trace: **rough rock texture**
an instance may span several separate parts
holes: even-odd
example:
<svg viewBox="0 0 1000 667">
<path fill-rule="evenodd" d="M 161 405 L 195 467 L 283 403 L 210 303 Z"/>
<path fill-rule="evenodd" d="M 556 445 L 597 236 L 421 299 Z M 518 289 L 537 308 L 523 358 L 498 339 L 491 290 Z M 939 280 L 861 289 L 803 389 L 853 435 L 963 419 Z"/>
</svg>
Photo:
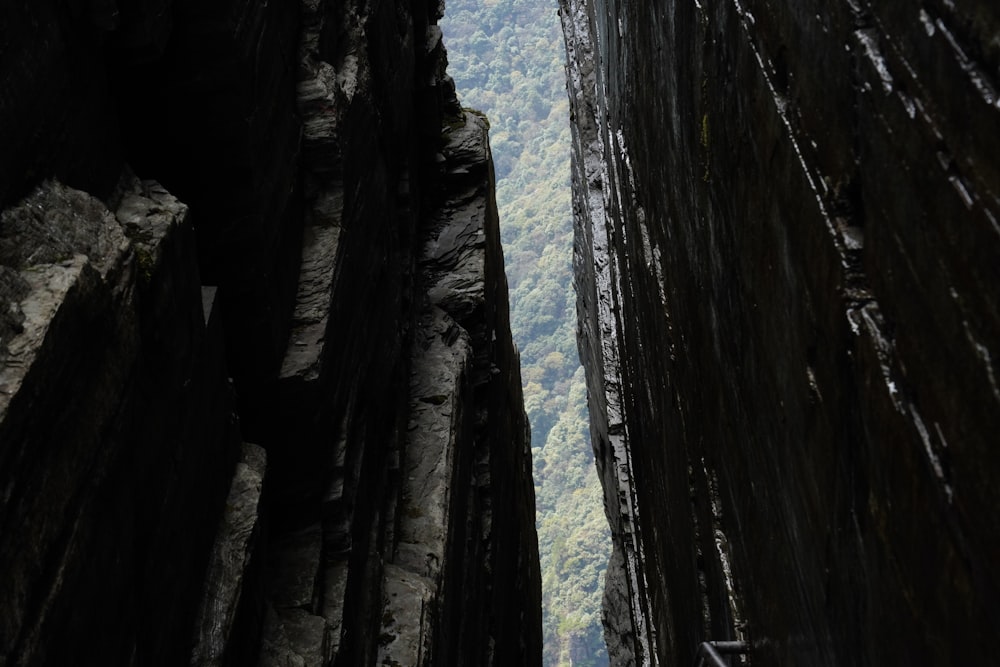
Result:
<svg viewBox="0 0 1000 667">
<path fill-rule="evenodd" d="M 973 664 L 993 661 L 991 639 L 1000 623 L 1000 495 L 998 356 L 1000 352 L 1000 199 L 999 16 L 993 4 L 978 1 L 907 3 L 833 2 L 562 0 L 575 140 L 574 180 L 581 354 L 588 372 L 593 437 L 616 545 L 606 591 L 607 637 L 615 664 L 692 664 L 698 641 L 746 638 L 755 665 Z"/>
<path fill-rule="evenodd" d="M 195 622 L 195 644 L 191 658 L 191 665 L 206 667 L 223 664 L 230 652 L 234 650 L 233 644 L 245 637 L 235 625 L 244 616 L 247 605 L 252 603 L 243 597 L 244 588 L 253 591 L 255 584 L 246 580 L 261 570 L 259 563 L 252 561 L 260 559 L 261 526 L 260 515 L 263 484 L 266 471 L 266 452 L 256 445 L 244 444 L 241 457 L 236 466 L 205 577 L 206 587 Z"/>
<path fill-rule="evenodd" d="M 19 301 L 21 331 L 4 344 L 8 355 L 0 372 L 0 521 L 3 525 L 0 552 L 0 663 L 11 665 L 72 664 L 93 661 L 109 664 L 177 664 L 186 660 L 191 633 L 190 610 L 196 603 L 214 525 L 191 519 L 206 513 L 217 515 L 226 491 L 210 483 L 227 475 L 235 459 L 238 433 L 231 417 L 231 391 L 226 380 L 220 322 L 211 297 L 199 285 L 189 209 L 154 183 L 126 179 L 111 208 L 82 192 L 47 181 L 19 205 L 3 211 L 4 266 L 18 272 L 26 287 Z"/>
<path fill-rule="evenodd" d="M 461 111 L 446 73 L 436 1 L 259 3 L 146 0 L 134 4 L 42 2 L 6 2 L 0 10 L 0 355 L 0 665 L 208 665 L 537 664 L 541 657 L 540 592 L 530 455 L 516 352 L 511 341 L 488 142 L 482 121 Z"/>
<path fill-rule="evenodd" d="M 498 334 L 509 329 L 506 279 L 499 267 L 499 230 L 485 120 L 466 111 L 450 125 L 443 151 L 447 197 L 422 231 L 418 256 L 419 279 L 427 296 L 417 323 L 410 380 L 411 404 L 407 433 L 400 455 L 400 497 L 395 511 L 397 524 L 393 537 L 392 569 L 387 565 L 387 615 L 383 614 L 381 661 L 406 665 L 470 664 L 483 665 L 531 664 L 539 660 L 541 607 L 534 604 L 540 592 L 540 569 L 531 556 L 538 550 L 534 532 L 517 528 L 534 522 L 534 488 L 493 471 L 514 467 L 527 480 L 530 456 L 526 417 L 506 407 L 522 403 L 517 352 L 507 338 Z M 475 628 L 496 623 L 500 631 L 484 643 Z M 393 635 L 400 628 L 420 627 L 419 639 Z M 420 591 L 421 605 L 404 593 L 408 587 Z M 516 521 L 500 520 L 500 514 L 516 514 Z M 414 621 L 399 624 L 406 614 Z"/>
</svg>

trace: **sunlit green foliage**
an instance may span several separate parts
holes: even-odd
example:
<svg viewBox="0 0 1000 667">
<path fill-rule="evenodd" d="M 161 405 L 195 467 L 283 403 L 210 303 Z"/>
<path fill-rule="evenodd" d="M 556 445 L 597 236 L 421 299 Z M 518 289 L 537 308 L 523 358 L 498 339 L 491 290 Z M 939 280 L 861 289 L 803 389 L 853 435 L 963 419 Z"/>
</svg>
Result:
<svg viewBox="0 0 1000 667">
<path fill-rule="evenodd" d="M 575 347 L 575 298 L 572 288 L 572 220 L 569 167 L 570 145 L 569 116 L 564 77 L 564 54 L 555 0 L 447 0 L 445 18 L 441 21 L 450 62 L 448 71 L 455 79 L 461 103 L 483 110 L 491 120 L 490 134 L 497 179 L 497 196 L 511 299 L 511 318 L 514 337 L 520 349 L 526 408 L 532 428 L 540 554 L 542 569 L 546 665 L 607 665 L 600 620 L 603 574 L 610 548 L 599 483 L 594 471 L 587 426 L 585 383 Z"/>
</svg>

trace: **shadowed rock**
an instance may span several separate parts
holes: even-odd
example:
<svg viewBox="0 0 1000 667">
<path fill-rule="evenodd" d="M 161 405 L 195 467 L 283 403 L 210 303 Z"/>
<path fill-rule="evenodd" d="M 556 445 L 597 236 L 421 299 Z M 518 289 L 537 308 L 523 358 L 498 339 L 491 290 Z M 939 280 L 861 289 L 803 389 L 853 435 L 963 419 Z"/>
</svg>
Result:
<svg viewBox="0 0 1000 667">
<path fill-rule="evenodd" d="M 371 665 L 387 647 L 383 634 L 406 638 L 399 660 L 438 664 L 536 664 L 540 658 L 540 596 L 529 447 L 515 350 L 511 341 L 487 139 L 482 122 L 461 119 L 436 22 L 442 7 L 424 2 L 199 3 L 158 1 L 70 9 L 47 2 L 0 7 L 4 68 L 0 95 L 0 435 L 0 664 Z M 429 370 L 439 366 L 429 336 L 460 352 L 452 373 Z M 424 582 L 427 613 L 415 613 L 404 583 Z M 429 238 L 440 243 L 432 274 L 424 265 Z M 417 417 L 447 407 L 459 421 Z"/>
<path fill-rule="evenodd" d="M 676 2 L 565 0 L 561 4 L 574 123 L 573 169 L 580 352 L 587 371 L 593 439 L 616 549 L 607 581 L 606 628 L 612 664 L 692 664 L 700 641 L 746 640 L 752 665 L 968 664 L 991 661 L 990 640 L 1000 618 L 997 575 L 1000 458 L 993 444 L 1000 414 L 996 361 L 1000 350 L 997 277 L 1000 247 L 996 85 L 998 12 L 989 3 L 751 2 Z"/>
</svg>

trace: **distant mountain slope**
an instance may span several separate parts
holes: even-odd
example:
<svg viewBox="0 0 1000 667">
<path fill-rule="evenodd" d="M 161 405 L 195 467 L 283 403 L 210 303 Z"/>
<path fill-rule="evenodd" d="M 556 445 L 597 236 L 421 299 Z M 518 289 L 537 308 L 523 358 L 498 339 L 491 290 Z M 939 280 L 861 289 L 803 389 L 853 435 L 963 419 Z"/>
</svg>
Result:
<svg viewBox="0 0 1000 667">
<path fill-rule="evenodd" d="M 610 542 L 589 442 L 585 384 L 577 353 L 574 296 L 572 286 L 572 216 L 569 179 L 570 137 L 562 39 L 555 5 L 524 0 L 449 0 L 442 25 L 449 58 L 448 72 L 455 79 L 461 103 L 484 111 L 491 121 L 491 140 L 497 176 L 497 196 L 511 297 L 512 330 L 521 352 L 525 402 L 533 433 L 538 530 L 543 578 L 545 665 L 607 665 L 601 622 L 602 583 Z"/>
</svg>

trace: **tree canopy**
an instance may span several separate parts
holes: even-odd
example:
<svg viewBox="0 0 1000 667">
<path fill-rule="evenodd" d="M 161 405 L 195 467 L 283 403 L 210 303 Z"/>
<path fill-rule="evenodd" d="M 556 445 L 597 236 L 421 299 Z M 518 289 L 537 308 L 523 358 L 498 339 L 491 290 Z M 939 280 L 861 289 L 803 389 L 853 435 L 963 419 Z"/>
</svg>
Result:
<svg viewBox="0 0 1000 667">
<path fill-rule="evenodd" d="M 491 124 L 491 142 L 497 178 L 497 198 L 511 300 L 511 327 L 521 353 L 525 403 L 532 430 L 539 542 L 543 583 L 543 609 L 546 665 L 598 666 L 608 664 L 601 626 L 603 576 L 611 545 L 589 439 L 585 380 L 576 349 L 575 300 L 572 287 L 572 227 L 569 106 L 565 90 L 564 50 L 555 0 L 448 0 L 442 26 L 449 58 L 449 69 L 463 103 L 487 113 Z"/>
</svg>

